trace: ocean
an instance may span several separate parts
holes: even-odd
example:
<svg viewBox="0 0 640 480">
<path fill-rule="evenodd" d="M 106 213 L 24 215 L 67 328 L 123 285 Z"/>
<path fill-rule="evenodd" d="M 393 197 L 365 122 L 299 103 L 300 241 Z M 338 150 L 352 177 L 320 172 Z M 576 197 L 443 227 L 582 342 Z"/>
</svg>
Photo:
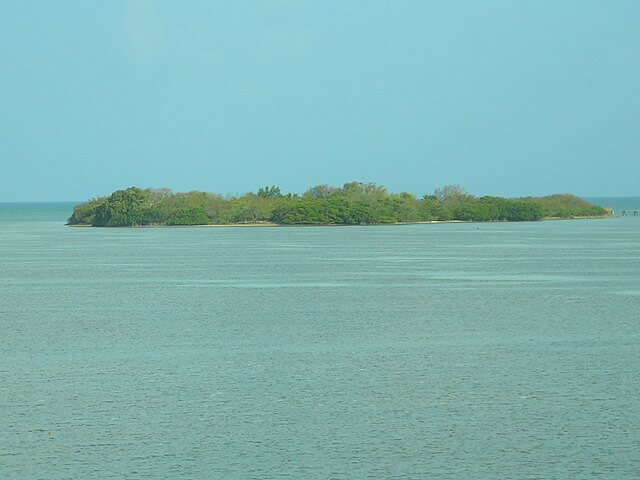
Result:
<svg viewBox="0 0 640 480">
<path fill-rule="evenodd" d="M 326 479 L 595 478 L 638 479 L 640 471 L 640 217 L 519 223 L 464 223 L 386 226 L 241 228 L 237 227 L 77 228 L 64 226 L 73 203 L 0 205 L 0 479 L 76 479 L 99 478 Z M 640 208 L 640 198 L 610 199 L 595 202 L 608 207 Z"/>
<path fill-rule="evenodd" d="M 640 197 L 585 197 L 585 200 L 605 208 L 611 208 L 615 211 L 628 210 L 640 210 Z"/>
</svg>

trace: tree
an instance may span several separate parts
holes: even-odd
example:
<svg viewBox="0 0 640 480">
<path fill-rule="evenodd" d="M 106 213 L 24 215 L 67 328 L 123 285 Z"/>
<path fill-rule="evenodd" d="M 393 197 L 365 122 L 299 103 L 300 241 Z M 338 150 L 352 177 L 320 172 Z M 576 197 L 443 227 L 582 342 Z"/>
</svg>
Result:
<svg viewBox="0 0 640 480">
<path fill-rule="evenodd" d="M 71 225 L 90 225 L 94 223 L 97 207 L 98 207 L 107 201 L 107 197 L 98 197 L 100 198 L 95 198 L 85 203 L 81 204 L 75 206 L 72 214 L 67 221 Z"/>
<path fill-rule="evenodd" d="M 260 188 L 257 193 L 257 196 L 263 198 L 277 198 L 282 197 L 282 194 L 280 188 L 276 186 L 265 186 L 267 187 Z"/>
<path fill-rule="evenodd" d="M 331 196 L 336 194 L 340 189 L 323 184 L 324 185 L 318 185 L 310 188 L 304 193 L 304 197 L 319 198 L 327 198 Z"/>
<path fill-rule="evenodd" d="M 462 196 L 468 196 L 467 192 L 461 186 L 456 184 L 446 185 L 442 187 L 434 189 L 434 195 L 438 201 L 444 202 L 445 201 L 452 198 Z"/>
<path fill-rule="evenodd" d="M 150 191 L 141 189 L 136 187 L 130 187 L 125 190 L 120 190 L 116 191 L 108 198 L 106 202 L 97 207 L 93 223 L 94 226 L 122 226 L 141 225 L 153 223 L 153 219 L 148 214 L 151 206 L 149 201 L 151 197 Z"/>
</svg>

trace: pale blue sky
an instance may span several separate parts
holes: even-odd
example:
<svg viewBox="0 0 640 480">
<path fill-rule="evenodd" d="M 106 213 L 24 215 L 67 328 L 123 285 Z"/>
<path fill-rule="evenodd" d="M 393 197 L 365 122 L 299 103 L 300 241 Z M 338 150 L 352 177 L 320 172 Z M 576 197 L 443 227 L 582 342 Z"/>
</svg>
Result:
<svg viewBox="0 0 640 480">
<path fill-rule="evenodd" d="M 0 201 L 82 200 L 132 185 L 239 194 L 272 183 L 287 191 L 301 191 L 319 182 L 337 185 L 354 180 L 382 183 L 392 191 L 430 192 L 439 184 L 458 183 L 474 194 L 524 195 L 571 192 L 582 195 L 640 195 L 640 1 L 570 0 L 492 1 L 365 0 L 159 1 L 51 1 L 3 0 L 0 6 Z"/>
</svg>

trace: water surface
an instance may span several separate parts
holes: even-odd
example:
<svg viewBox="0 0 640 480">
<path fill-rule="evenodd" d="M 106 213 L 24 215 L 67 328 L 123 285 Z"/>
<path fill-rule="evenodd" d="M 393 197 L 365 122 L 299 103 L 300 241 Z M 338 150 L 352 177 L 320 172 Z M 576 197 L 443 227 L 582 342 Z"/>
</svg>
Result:
<svg viewBox="0 0 640 480">
<path fill-rule="evenodd" d="M 64 227 L 71 205 L 32 206 L 27 219 L 7 205 L 0 205 L 0 470 L 1 478 L 83 479 L 90 478 L 348 479 L 355 478 L 639 478 L 640 463 L 640 220 L 636 218 L 520 223 L 412 225 L 408 226 L 276 228 L 144 228 L 104 229 Z"/>
</svg>

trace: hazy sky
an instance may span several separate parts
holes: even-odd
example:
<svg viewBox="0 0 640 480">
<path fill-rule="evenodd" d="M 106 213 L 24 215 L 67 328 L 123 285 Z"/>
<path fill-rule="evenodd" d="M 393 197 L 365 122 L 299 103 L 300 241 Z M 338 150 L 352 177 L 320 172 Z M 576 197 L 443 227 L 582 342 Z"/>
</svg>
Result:
<svg viewBox="0 0 640 480">
<path fill-rule="evenodd" d="M 430 192 L 438 185 L 458 183 L 474 194 L 520 195 L 571 192 L 582 195 L 640 195 L 640 1 L 535 0 L 509 1 L 350 0 L 58 1 L 1 0 L 0 6 L 0 201 L 82 200 L 131 185 L 240 194 L 267 184 L 277 184 L 285 191 L 301 191 L 317 183 L 339 185 L 352 180 L 382 183 L 392 191 Z"/>
</svg>

